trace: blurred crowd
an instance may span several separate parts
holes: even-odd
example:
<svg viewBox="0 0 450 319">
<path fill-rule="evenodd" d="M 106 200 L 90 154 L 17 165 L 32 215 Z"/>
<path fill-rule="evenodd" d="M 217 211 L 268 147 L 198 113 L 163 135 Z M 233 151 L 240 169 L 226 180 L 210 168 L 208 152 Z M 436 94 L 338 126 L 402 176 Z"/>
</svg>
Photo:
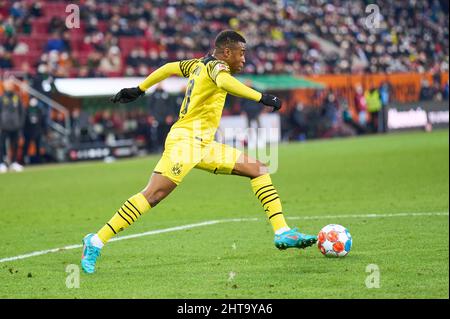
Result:
<svg viewBox="0 0 450 319">
<path fill-rule="evenodd" d="M 145 107 L 107 109 L 88 112 L 82 110 L 78 108 L 72 110 L 70 119 L 72 134 L 71 138 L 74 143 L 84 143 L 101 142 L 110 144 L 117 140 L 130 139 L 134 139 L 141 148 L 148 152 L 158 152 L 162 150 L 166 136 L 172 125 L 178 118 L 179 108 L 182 102 L 184 94 L 170 95 L 159 86 L 151 95 L 145 98 Z M 60 124 L 64 126 L 63 120 Z"/>
<path fill-rule="evenodd" d="M 198 0 L 156 0 L 152 1 L 120 0 L 83 0 L 78 2 L 81 22 L 80 28 L 70 29 L 66 27 L 66 2 L 60 1 L 0 0 L 0 71 L 17 72 L 39 93 L 50 97 L 55 77 L 146 76 L 165 62 L 204 56 L 211 48 L 215 35 L 223 29 L 231 28 L 243 32 L 248 42 L 244 74 L 291 74 L 295 75 L 361 73 L 431 72 L 436 75 L 431 82 L 423 80 L 421 84 L 420 101 L 448 99 L 448 82 L 443 87 L 438 74 L 448 71 L 449 42 L 448 37 L 448 2 L 443 0 L 402 0 L 386 2 L 376 8 L 380 10 L 379 20 L 366 20 L 372 11 L 365 11 L 371 1 L 319 0 L 285 0 L 281 1 L 239 0 L 212 1 Z M 384 109 L 390 99 L 393 90 L 387 82 L 377 87 L 363 87 L 358 85 L 352 89 L 352 100 L 336 91 L 318 90 L 315 100 L 320 101 L 319 106 L 304 105 L 299 102 L 282 114 L 282 136 L 284 140 L 356 135 L 385 130 Z M 70 114 L 71 138 L 72 143 L 107 143 L 120 139 L 133 139 L 147 152 L 160 151 L 170 126 L 176 121 L 183 94 L 170 95 L 159 88 L 147 98 L 143 108 L 100 110 L 88 113 L 80 108 L 72 109 Z M 10 169 L 20 171 L 24 163 L 43 161 L 40 150 L 47 140 L 49 122 L 55 122 L 63 127 L 68 124 L 62 114 L 52 114 L 44 102 L 32 98 L 23 106 L 7 83 L 0 97 L 0 138 L 0 172 Z M 258 120 L 263 108 L 250 101 L 229 97 L 226 103 L 223 115 L 246 115 L 249 122 Z"/>
<path fill-rule="evenodd" d="M 46 135 L 48 121 L 47 118 L 47 110 L 46 106 L 35 98 L 31 98 L 26 108 L 24 105 L 21 97 L 17 94 L 13 81 L 8 79 L 3 82 L 3 92 L 0 96 L 0 173 L 5 173 L 8 169 L 19 172 L 23 170 L 23 162 L 29 162 L 29 155 L 34 152 L 39 156 L 39 151 L 42 144 L 42 137 Z M 34 147 L 34 151 L 32 151 L 30 146 Z"/>
<path fill-rule="evenodd" d="M 0 94 L 0 172 L 4 173 L 8 170 L 21 171 L 26 164 L 54 161 L 49 153 L 48 142 L 52 139 L 49 122 L 58 124 L 65 129 L 70 124 L 70 134 L 69 138 L 71 146 L 84 145 L 111 145 L 120 140 L 133 140 L 135 145 L 145 153 L 161 152 L 168 132 L 173 124 L 178 118 L 179 108 L 184 97 L 184 91 L 177 94 L 169 94 L 159 85 L 154 92 L 143 99 L 143 106 L 108 109 L 99 109 L 87 111 L 78 107 L 72 109 L 68 119 L 64 118 L 63 114 L 52 112 L 45 103 L 33 97 L 24 105 L 21 98 L 16 92 L 11 81 L 7 80 L 3 82 L 3 94 Z M 322 101 L 320 105 L 304 105 L 300 102 L 280 113 L 281 119 L 281 139 L 286 141 L 351 136 L 365 134 L 386 132 L 386 110 L 391 99 L 392 89 L 388 82 L 384 82 L 378 87 L 369 87 L 364 90 L 362 85 L 357 85 L 354 89 L 354 108 L 349 108 L 348 97 L 338 92 L 326 89 L 315 91 L 314 100 Z M 253 101 L 227 95 L 223 115 L 246 115 L 248 128 L 252 126 L 256 120 L 257 127 L 261 127 L 260 115 L 271 110 Z M 440 101 L 449 99 L 448 82 L 442 90 L 436 80 L 431 84 L 424 80 L 420 94 L 420 101 Z"/>
<path fill-rule="evenodd" d="M 383 82 L 378 86 L 369 86 L 365 90 L 361 84 L 354 86 L 353 102 L 353 109 L 349 105 L 348 96 L 332 90 L 319 90 L 315 92 L 315 99 L 323 102 L 318 106 L 304 105 L 300 102 L 296 103 L 289 113 L 282 115 L 282 136 L 284 140 L 301 140 L 315 138 L 341 137 L 375 133 L 383 133 L 387 131 L 387 106 L 392 102 L 393 88 L 388 82 Z M 441 102 L 449 99 L 449 82 L 441 87 L 439 78 L 435 76 L 430 83 L 426 80 L 422 80 L 419 97 L 419 101 L 426 102 L 432 101 Z"/>
<path fill-rule="evenodd" d="M 364 91 L 361 85 L 357 85 L 355 89 L 354 102 L 355 108 L 353 112 L 350 108 L 347 98 L 334 92 L 326 90 L 317 93 L 317 98 L 324 102 L 318 107 L 305 106 L 299 101 L 295 106 L 290 113 L 287 114 L 282 122 L 282 138 L 285 140 L 304 140 L 314 138 L 319 138 L 342 137 L 360 135 L 370 133 L 381 133 L 387 131 L 385 110 L 389 102 L 390 94 L 390 87 L 388 83 L 383 83 L 378 87 L 370 87 Z"/>
<path fill-rule="evenodd" d="M 321 0 L 248 1 L 238 0 L 226 0 L 217 5 L 217 1 L 191 0 L 157 0 L 145 2 L 132 0 L 92 0 L 80 1 L 81 24 L 80 29 L 67 29 L 65 23 L 65 3 L 58 1 L 14 1 L 0 0 L 0 68 L 24 69 L 59 77 L 76 76 L 80 77 L 121 75 L 130 76 L 138 75 L 144 76 L 168 60 L 183 59 L 202 56 L 211 49 L 211 42 L 220 30 L 231 28 L 242 32 L 248 41 L 247 63 L 244 72 L 257 74 L 278 73 L 303 74 L 364 72 L 390 72 L 423 71 L 448 72 L 448 2 L 436 0 L 419 1 L 411 0 L 385 1 L 379 8 L 381 18 L 372 23 L 373 27 L 368 27 L 366 7 L 369 1 Z M 11 57 L 23 54 L 30 54 L 34 50 L 22 35 L 42 36 L 45 43 L 32 65 Z M 48 22 L 43 24 L 35 24 L 36 19 Z M 54 11 L 43 10 L 50 5 Z M 17 60 L 22 65 L 15 65 Z"/>
<path fill-rule="evenodd" d="M 9 171 L 22 171 L 24 165 L 32 163 L 42 163 L 56 160 L 50 152 L 49 142 L 54 139 L 53 132 L 50 128 L 50 122 L 64 129 L 70 128 L 69 142 L 72 147 L 76 148 L 82 145 L 89 145 L 96 147 L 104 145 L 109 146 L 120 140 L 132 140 L 139 150 L 145 153 L 162 152 L 166 136 L 174 122 L 178 119 L 179 107 L 184 97 L 184 93 L 170 95 L 159 87 L 149 96 L 144 98 L 145 107 L 132 107 L 109 109 L 101 109 L 86 111 L 78 107 L 72 109 L 67 119 L 63 113 L 59 113 L 49 109 L 47 104 L 33 97 L 25 105 L 12 80 L 8 79 L 2 82 L 3 91 L 0 95 L 0 174 Z"/>
<path fill-rule="evenodd" d="M 381 2 L 334 0 L 330 1 L 320 0 L 302 0 L 291 2 L 296 3 L 301 13 L 297 18 L 308 28 L 308 32 L 313 33 L 324 39 L 330 41 L 344 52 L 344 57 L 335 56 L 325 65 L 319 63 L 313 72 L 318 73 L 332 73 L 336 71 L 350 73 L 359 69 L 349 57 L 356 57 L 366 65 L 362 70 L 369 73 L 384 72 L 403 72 L 412 71 L 422 73 L 429 70 L 435 73 L 448 71 L 449 26 L 448 1 L 430 0 L 426 1 L 410 0 L 385 1 Z M 379 19 L 373 15 L 378 9 L 380 14 Z M 372 7 L 367 6 L 372 3 Z"/>
</svg>

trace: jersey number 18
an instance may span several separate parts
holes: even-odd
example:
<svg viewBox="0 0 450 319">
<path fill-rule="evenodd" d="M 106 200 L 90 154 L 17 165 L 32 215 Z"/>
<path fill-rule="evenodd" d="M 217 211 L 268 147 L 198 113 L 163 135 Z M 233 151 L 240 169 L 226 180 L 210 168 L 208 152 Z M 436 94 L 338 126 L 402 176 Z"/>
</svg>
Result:
<svg viewBox="0 0 450 319">
<path fill-rule="evenodd" d="M 180 113 L 183 115 L 184 115 L 187 113 L 191 95 L 194 85 L 194 79 L 191 79 L 189 82 L 187 87 L 186 94 L 184 102 L 184 106 L 181 111 Z"/>
</svg>

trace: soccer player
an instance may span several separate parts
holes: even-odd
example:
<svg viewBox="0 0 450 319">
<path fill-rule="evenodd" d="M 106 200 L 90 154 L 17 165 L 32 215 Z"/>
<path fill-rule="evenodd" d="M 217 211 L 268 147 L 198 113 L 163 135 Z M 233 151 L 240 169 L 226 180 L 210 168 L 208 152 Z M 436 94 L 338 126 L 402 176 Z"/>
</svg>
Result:
<svg viewBox="0 0 450 319">
<path fill-rule="evenodd" d="M 123 88 L 112 98 L 113 102 L 128 103 L 144 95 L 147 89 L 172 75 L 182 76 L 189 79 L 184 99 L 179 112 L 179 119 L 172 127 L 166 139 L 164 151 L 160 160 L 157 164 L 147 185 L 144 189 L 126 200 L 112 218 L 96 233 L 86 235 L 83 240 L 83 253 L 81 263 L 83 270 L 87 273 L 93 273 L 102 247 L 115 235 L 134 223 L 137 219 L 153 208 L 174 190 L 192 168 L 198 168 L 217 174 L 230 174 L 248 177 L 255 196 L 260 200 L 275 233 L 274 244 L 278 249 L 295 248 L 305 248 L 314 244 L 317 240 L 316 236 L 306 235 L 288 226 L 283 215 L 281 201 L 265 165 L 230 146 L 214 141 L 215 132 L 218 127 L 227 93 L 259 102 L 276 110 L 281 109 L 281 101 L 277 96 L 261 93 L 243 84 L 231 75 L 242 70 L 245 62 L 246 41 L 239 33 L 227 29 L 218 34 L 215 40 L 213 53 L 202 58 L 168 63 L 157 69 L 135 88 Z"/>
</svg>

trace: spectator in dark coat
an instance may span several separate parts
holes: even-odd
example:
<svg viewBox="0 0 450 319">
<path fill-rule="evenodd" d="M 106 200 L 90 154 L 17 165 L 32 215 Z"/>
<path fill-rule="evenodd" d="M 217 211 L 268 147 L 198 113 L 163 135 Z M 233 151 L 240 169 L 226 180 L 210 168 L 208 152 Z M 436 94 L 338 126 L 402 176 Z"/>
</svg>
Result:
<svg viewBox="0 0 450 319">
<path fill-rule="evenodd" d="M 7 168 L 7 162 L 11 163 L 10 170 L 15 171 L 22 171 L 23 167 L 17 162 L 19 136 L 23 126 L 24 112 L 20 97 L 14 92 L 14 83 L 8 79 L 3 82 L 4 90 L 4 94 L 0 98 L 0 173 L 6 172 Z M 11 157 L 8 159 L 7 153 L 9 148 L 12 150 Z M 10 143 L 8 148 L 7 145 L 7 140 Z"/>
<path fill-rule="evenodd" d="M 158 85 L 154 92 L 150 95 L 148 103 L 149 103 L 150 114 L 155 118 L 157 125 L 157 143 L 159 148 L 163 147 L 165 140 L 170 128 L 174 121 L 174 116 L 172 111 L 170 98 L 168 93 L 163 90 L 161 85 Z"/>
<path fill-rule="evenodd" d="M 28 107 L 25 113 L 24 134 L 23 161 L 25 163 L 29 163 L 29 147 L 32 142 L 34 143 L 36 150 L 36 162 L 39 163 L 41 162 L 40 152 L 41 144 L 41 140 L 46 131 L 46 116 L 41 105 L 40 105 L 38 100 L 36 98 L 32 98 Z"/>
<path fill-rule="evenodd" d="M 256 124 L 258 128 L 262 126 L 261 125 L 259 118 L 260 115 L 262 110 L 262 107 L 260 103 L 250 100 L 246 99 L 242 99 L 241 106 L 242 110 L 243 110 L 247 117 L 247 122 L 248 128 L 251 128 L 252 122 L 256 121 Z"/>
</svg>

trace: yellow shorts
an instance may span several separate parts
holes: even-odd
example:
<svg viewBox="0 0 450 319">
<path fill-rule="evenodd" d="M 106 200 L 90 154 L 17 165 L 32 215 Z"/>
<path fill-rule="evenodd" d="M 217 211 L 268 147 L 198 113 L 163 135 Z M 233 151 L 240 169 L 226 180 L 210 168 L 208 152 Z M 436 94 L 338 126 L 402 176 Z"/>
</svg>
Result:
<svg viewBox="0 0 450 319">
<path fill-rule="evenodd" d="M 178 134 L 170 131 L 165 143 L 165 148 L 161 158 L 154 169 L 154 173 L 159 173 L 168 178 L 178 185 L 189 172 L 193 168 L 202 169 L 217 174 L 231 174 L 232 171 L 241 153 L 239 150 L 230 146 L 213 141 L 209 142 L 205 142 L 199 138 L 188 136 L 185 134 Z"/>
</svg>

